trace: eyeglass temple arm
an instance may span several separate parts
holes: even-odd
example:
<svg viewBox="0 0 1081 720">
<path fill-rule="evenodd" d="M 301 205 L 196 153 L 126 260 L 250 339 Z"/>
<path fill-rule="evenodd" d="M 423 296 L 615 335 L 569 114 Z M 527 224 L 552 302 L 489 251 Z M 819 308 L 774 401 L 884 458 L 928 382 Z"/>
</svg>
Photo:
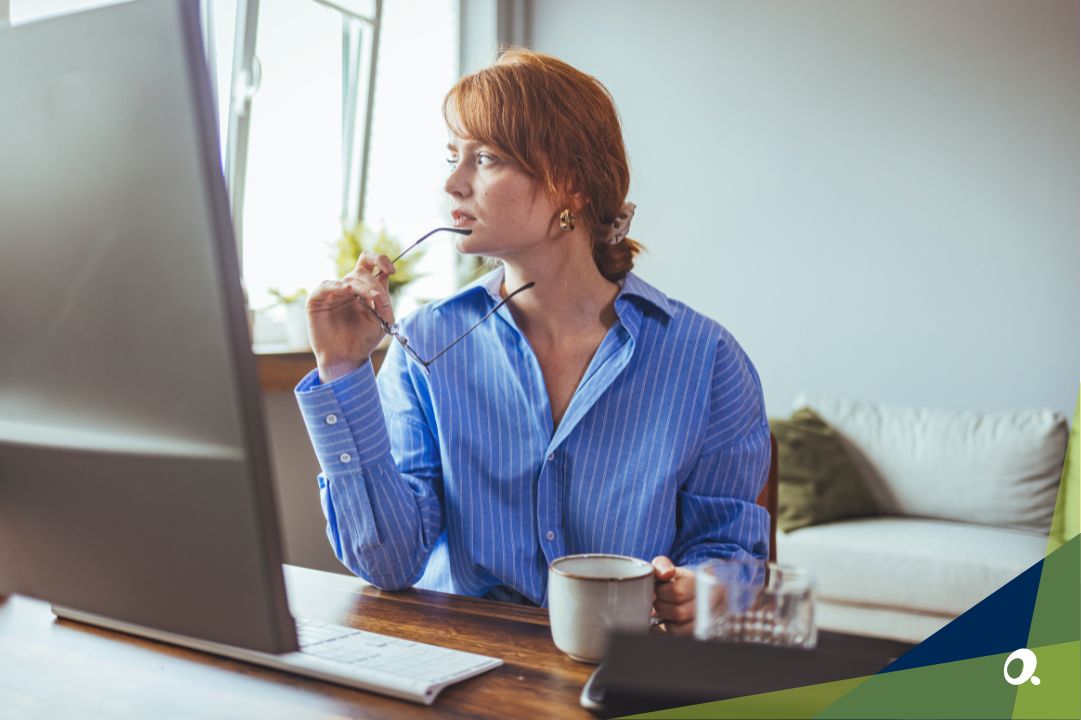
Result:
<svg viewBox="0 0 1081 720">
<path fill-rule="evenodd" d="M 471 327 L 433 357 L 424 363 L 427 366 L 443 355 L 483 323 L 516 295 L 535 286 L 535 282 L 529 282 L 509 294 Z"/>
<path fill-rule="evenodd" d="M 425 233 L 422 237 L 407 248 L 399 253 L 398 257 L 391 259 L 390 264 L 392 265 L 398 262 L 404 255 L 429 238 L 439 232 L 457 232 L 458 235 L 472 235 L 472 230 L 464 227 L 438 227 Z M 372 277 L 376 278 L 383 275 L 383 268 L 377 266 L 372 268 Z"/>
<path fill-rule="evenodd" d="M 438 232 L 446 231 L 464 235 L 468 235 L 472 233 L 472 229 L 463 228 L 439 227 L 430 231 L 416 241 L 400 253 L 397 257 L 392 260 L 392 263 L 396 263 L 402 257 L 429 237 Z"/>
<path fill-rule="evenodd" d="M 405 255 L 435 233 L 442 232 L 451 232 L 463 235 L 470 235 L 473 230 L 465 228 L 439 227 L 428 232 L 405 249 L 395 258 L 391 262 L 392 264 L 396 263 Z M 378 266 L 372 269 L 372 276 L 377 277 L 383 272 L 382 268 Z"/>
</svg>

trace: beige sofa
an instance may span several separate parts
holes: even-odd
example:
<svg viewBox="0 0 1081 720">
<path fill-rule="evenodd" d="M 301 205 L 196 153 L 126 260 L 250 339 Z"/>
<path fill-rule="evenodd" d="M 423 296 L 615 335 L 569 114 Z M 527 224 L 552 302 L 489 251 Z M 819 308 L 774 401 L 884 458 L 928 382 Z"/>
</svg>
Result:
<svg viewBox="0 0 1081 720">
<path fill-rule="evenodd" d="M 817 620 L 820 628 L 915 642 L 922 641 L 1043 557 L 1069 433 L 1064 415 L 1048 410 L 997 412 L 950 411 L 897 407 L 800 395 L 793 408 L 810 407 L 837 430 L 874 496 L 879 514 L 777 533 L 778 561 L 810 569 L 817 579 Z"/>
</svg>

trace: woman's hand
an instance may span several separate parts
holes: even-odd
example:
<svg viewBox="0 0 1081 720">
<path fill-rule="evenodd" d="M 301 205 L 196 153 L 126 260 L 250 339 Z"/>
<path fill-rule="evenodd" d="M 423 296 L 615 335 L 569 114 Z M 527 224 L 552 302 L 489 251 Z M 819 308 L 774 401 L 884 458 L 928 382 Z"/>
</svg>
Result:
<svg viewBox="0 0 1081 720">
<path fill-rule="evenodd" d="M 687 635 L 693 634 L 695 613 L 695 578 L 693 570 L 675 566 L 667 556 L 657 556 L 652 562 L 656 582 L 655 599 L 653 608 L 655 617 L 664 623 L 668 633 Z"/>
<path fill-rule="evenodd" d="M 365 362 L 381 341 L 384 334 L 382 327 L 369 308 L 373 309 L 388 323 L 395 322 L 389 296 L 388 276 L 396 271 L 387 256 L 365 252 L 360 257 L 354 270 L 339 280 L 322 282 L 309 297 L 306 304 L 309 332 L 321 382 L 329 382 L 354 370 Z M 378 277 L 373 276 L 373 270 L 378 267 L 382 271 Z"/>
</svg>

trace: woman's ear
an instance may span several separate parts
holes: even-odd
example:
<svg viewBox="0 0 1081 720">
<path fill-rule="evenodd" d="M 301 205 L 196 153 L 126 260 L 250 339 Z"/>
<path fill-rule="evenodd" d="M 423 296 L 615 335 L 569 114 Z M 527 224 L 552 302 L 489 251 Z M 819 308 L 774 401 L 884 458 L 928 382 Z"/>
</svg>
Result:
<svg viewBox="0 0 1081 720">
<path fill-rule="evenodd" d="M 578 215 L 589 202 L 589 198 L 582 192 L 578 191 L 574 191 L 570 181 L 564 181 L 556 194 L 557 203 L 560 208 L 569 208 L 573 214 Z"/>
<path fill-rule="evenodd" d="M 562 203 L 564 207 L 569 207 L 575 215 L 579 215 L 589 202 L 589 198 L 582 192 L 565 193 L 565 201 Z"/>
<path fill-rule="evenodd" d="M 571 197 L 572 209 L 576 214 L 580 214 L 590 201 L 588 197 L 584 193 L 576 192 Z"/>
</svg>

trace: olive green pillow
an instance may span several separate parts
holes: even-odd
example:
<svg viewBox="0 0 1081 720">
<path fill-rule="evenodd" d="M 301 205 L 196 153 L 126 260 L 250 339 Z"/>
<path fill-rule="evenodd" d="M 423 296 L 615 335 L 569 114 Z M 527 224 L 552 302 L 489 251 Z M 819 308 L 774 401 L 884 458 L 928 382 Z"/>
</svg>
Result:
<svg viewBox="0 0 1081 720">
<path fill-rule="evenodd" d="M 811 409 L 805 407 L 795 412 L 789 419 L 771 420 L 770 425 L 778 446 L 778 526 L 786 532 L 808 526 L 846 518 L 877 514 L 874 499 L 844 447 L 838 433 Z"/>
</svg>

